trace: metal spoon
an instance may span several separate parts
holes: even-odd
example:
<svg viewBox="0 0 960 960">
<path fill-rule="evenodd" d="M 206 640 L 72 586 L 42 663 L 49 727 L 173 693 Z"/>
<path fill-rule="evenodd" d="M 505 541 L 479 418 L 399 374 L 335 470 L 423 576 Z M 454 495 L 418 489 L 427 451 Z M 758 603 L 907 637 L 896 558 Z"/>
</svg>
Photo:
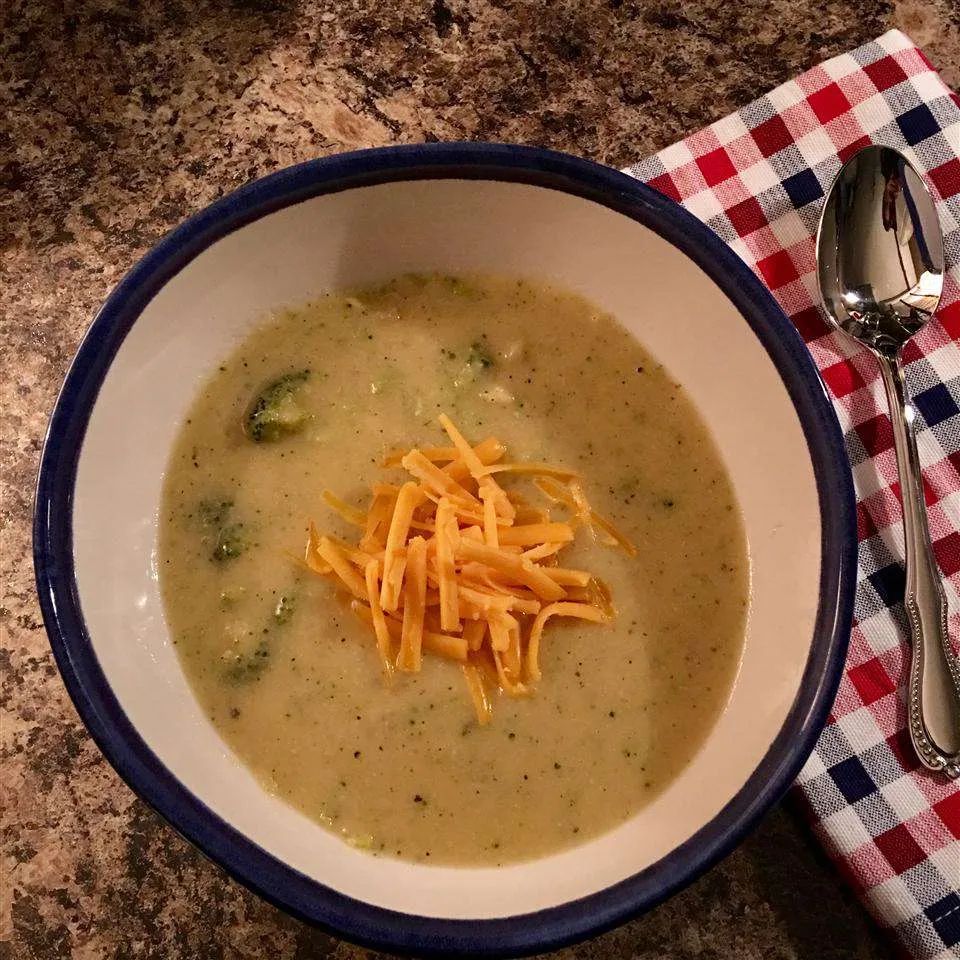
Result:
<svg viewBox="0 0 960 960">
<path fill-rule="evenodd" d="M 904 344 L 933 316 L 942 294 L 944 265 L 942 233 L 932 199 L 918 173 L 904 156 L 889 148 L 870 146 L 857 153 L 844 165 L 831 187 L 818 229 L 817 252 L 820 292 L 825 308 L 836 327 L 868 347 L 878 360 L 890 409 L 903 505 L 906 571 L 905 605 L 911 632 L 912 648 L 908 693 L 908 724 L 912 742 L 923 764 L 954 778 L 960 776 L 960 666 L 951 651 L 947 629 L 947 605 L 931 544 L 914 427 L 916 413 L 906 394 L 901 354 Z"/>
</svg>

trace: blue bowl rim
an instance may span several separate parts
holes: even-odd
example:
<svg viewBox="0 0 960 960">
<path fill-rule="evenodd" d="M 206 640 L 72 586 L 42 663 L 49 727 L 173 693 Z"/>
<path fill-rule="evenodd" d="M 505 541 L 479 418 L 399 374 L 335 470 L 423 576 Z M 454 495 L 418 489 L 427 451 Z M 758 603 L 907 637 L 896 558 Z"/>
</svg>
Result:
<svg viewBox="0 0 960 960">
<path fill-rule="evenodd" d="M 159 242 L 122 279 L 96 315 L 69 370 L 49 424 L 37 483 L 34 523 L 34 561 L 39 598 L 52 649 L 71 698 L 97 745 L 128 785 L 181 834 L 247 887 L 295 916 L 361 944 L 398 952 L 437 956 L 471 954 L 514 956 L 548 950 L 597 934 L 647 910 L 691 882 L 738 844 L 789 786 L 813 748 L 831 706 L 842 671 L 852 615 L 856 568 L 855 512 L 852 479 L 838 422 L 806 346 L 767 289 L 723 241 L 677 204 L 629 176 L 593 162 L 538 148 L 488 143 L 446 143 L 374 148 L 308 161 L 247 184 L 191 217 Z M 172 276 L 216 240 L 271 212 L 315 196 L 396 181 L 454 178 L 516 182 L 561 191 L 601 204 L 648 227 L 690 257 L 732 301 L 769 354 L 794 404 L 807 442 L 817 485 L 821 517 L 820 595 L 812 646 L 794 704 L 775 740 L 738 793 L 710 822 L 664 858 L 611 887 L 560 905 L 518 916 L 479 920 L 415 916 L 378 907 L 338 893 L 282 863 L 212 812 L 164 767 L 126 717 L 97 661 L 81 612 L 72 553 L 72 506 L 78 459 L 89 417 L 114 356 L 144 307 Z"/>
</svg>

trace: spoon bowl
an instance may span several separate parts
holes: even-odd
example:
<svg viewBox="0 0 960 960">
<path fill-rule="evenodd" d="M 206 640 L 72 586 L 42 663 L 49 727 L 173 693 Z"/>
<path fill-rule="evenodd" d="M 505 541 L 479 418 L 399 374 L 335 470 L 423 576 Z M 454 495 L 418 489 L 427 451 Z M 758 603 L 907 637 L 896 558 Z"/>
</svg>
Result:
<svg viewBox="0 0 960 960">
<path fill-rule="evenodd" d="M 818 238 L 818 262 L 821 293 L 830 318 L 840 328 L 877 352 L 890 357 L 926 324 L 937 308 L 943 290 L 944 262 L 942 234 L 933 202 L 919 174 L 903 155 L 887 147 L 868 147 L 855 154 L 840 172 L 829 194 Z"/>
</svg>

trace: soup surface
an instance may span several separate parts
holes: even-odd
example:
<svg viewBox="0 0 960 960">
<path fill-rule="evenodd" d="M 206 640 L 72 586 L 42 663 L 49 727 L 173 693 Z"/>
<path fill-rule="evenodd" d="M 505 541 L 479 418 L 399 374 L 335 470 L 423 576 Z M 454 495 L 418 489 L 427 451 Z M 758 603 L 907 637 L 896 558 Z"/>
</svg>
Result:
<svg viewBox="0 0 960 960">
<path fill-rule="evenodd" d="M 725 704 L 741 653 L 748 596 L 747 552 L 738 508 L 720 457 L 694 408 L 671 378 L 615 320 L 576 295 L 506 278 L 410 276 L 347 296 L 331 295 L 276 316 L 249 336 L 203 386 L 176 441 L 166 477 L 159 546 L 161 583 L 171 630 L 196 696 L 224 738 L 267 787 L 349 841 L 376 854 L 444 864 L 497 864 L 547 854 L 613 827 L 651 800 L 689 761 Z M 561 464 L 581 472 L 590 500 L 638 546 L 636 557 L 594 542 L 583 531 L 563 558 L 565 567 L 587 567 L 610 585 L 618 614 L 608 625 L 553 618 L 543 635 L 541 681 L 531 698 L 498 697 L 490 725 L 478 726 L 457 665 L 428 656 L 421 671 L 384 685 L 369 625 L 358 620 L 332 582 L 299 566 L 310 520 L 346 538 L 351 530 L 319 500 L 324 487 L 360 505 L 390 448 L 447 443 L 436 419 L 447 412 L 472 443 L 494 433 L 510 447 L 510 458 Z M 294 373 L 299 405 L 309 416 L 299 431 L 254 443 L 241 426 L 263 386 Z"/>
</svg>

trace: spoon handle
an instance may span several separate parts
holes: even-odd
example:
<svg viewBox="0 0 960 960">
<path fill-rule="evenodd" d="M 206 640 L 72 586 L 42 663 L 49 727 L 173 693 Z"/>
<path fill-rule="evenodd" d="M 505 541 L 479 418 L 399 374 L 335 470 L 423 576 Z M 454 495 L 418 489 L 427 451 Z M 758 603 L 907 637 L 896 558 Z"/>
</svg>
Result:
<svg viewBox="0 0 960 960">
<path fill-rule="evenodd" d="M 941 770 L 950 778 L 960 777 L 960 666 L 950 647 L 947 625 L 947 605 L 940 574 L 932 549 L 914 426 L 915 410 L 907 397 L 902 364 L 898 354 L 894 357 L 880 356 L 880 365 L 890 410 L 903 507 L 906 570 L 905 607 L 910 627 L 912 646 L 908 692 L 908 723 L 911 739 L 922 763 L 931 770 Z"/>
</svg>

